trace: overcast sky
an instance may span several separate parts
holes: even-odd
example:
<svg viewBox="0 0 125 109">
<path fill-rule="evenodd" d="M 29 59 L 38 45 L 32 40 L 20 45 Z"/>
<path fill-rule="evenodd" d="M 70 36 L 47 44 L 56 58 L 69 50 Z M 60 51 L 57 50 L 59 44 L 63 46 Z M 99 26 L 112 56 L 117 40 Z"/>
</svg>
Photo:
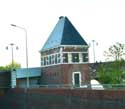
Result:
<svg viewBox="0 0 125 109">
<path fill-rule="evenodd" d="M 14 43 L 19 47 L 19 51 L 14 48 L 14 60 L 22 65 L 22 67 L 26 67 L 25 50 L 25 34 L 23 30 L 10 26 L 10 24 L 15 24 L 22 27 L 26 28 L 28 33 L 28 51 L 29 63 L 29 67 L 39 67 L 40 65 L 40 56 L 39 51 L 42 47 L 58 20 L 59 16 L 67 16 L 72 23 L 87 42 L 88 44 L 91 43 L 91 40 L 95 40 L 98 42 L 98 46 L 95 47 L 96 56 L 96 60 L 99 61 L 104 61 L 103 53 L 108 47 L 116 42 L 124 43 L 125 44 L 125 9 L 125 0 L 0 0 L 0 66 L 2 66 L 7 64 L 11 62 L 11 49 L 7 50 L 4 48 L 10 43 Z M 90 62 L 93 62 L 93 59 L 92 46 L 90 46 Z"/>
</svg>

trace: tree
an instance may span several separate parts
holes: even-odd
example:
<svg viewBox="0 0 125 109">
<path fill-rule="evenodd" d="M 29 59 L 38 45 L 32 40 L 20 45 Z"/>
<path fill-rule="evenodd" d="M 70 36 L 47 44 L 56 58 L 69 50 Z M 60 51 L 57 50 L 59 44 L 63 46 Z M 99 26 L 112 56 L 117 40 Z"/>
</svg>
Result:
<svg viewBox="0 0 125 109">
<path fill-rule="evenodd" d="M 125 47 L 125 45 L 118 42 L 117 43 L 109 47 L 108 51 L 104 51 L 104 57 L 105 55 L 108 59 L 111 58 L 112 58 L 116 61 L 121 60 L 124 55 L 125 55 L 124 51 Z"/>
<path fill-rule="evenodd" d="M 97 73 L 98 81 L 99 79 L 100 83 L 105 84 L 107 84 L 111 82 L 111 79 L 106 70 L 107 70 L 106 67 L 106 65 L 104 64 L 100 64 L 97 69 Z"/>
<path fill-rule="evenodd" d="M 5 68 L 6 70 L 10 70 L 14 69 L 21 68 L 21 65 L 19 63 L 13 62 L 13 64 L 11 63 L 5 66 Z"/>
<path fill-rule="evenodd" d="M 104 84 L 106 83 L 107 85 L 107 83 L 110 84 L 119 84 L 123 83 L 124 78 L 122 77 L 125 77 L 124 67 L 125 65 L 125 61 L 123 59 L 123 55 L 125 54 L 124 51 L 125 47 L 124 44 L 119 43 L 117 42 L 116 44 L 111 46 L 112 47 L 109 47 L 108 51 L 104 51 L 104 56 L 105 56 L 110 59 L 111 58 L 115 59 L 113 60 L 115 61 L 104 63 L 106 64 L 100 64 L 97 70 L 97 75 L 99 79 L 100 82 Z"/>
<path fill-rule="evenodd" d="M 118 67 L 117 63 L 115 61 L 111 62 L 108 62 L 99 64 L 98 68 L 97 69 L 97 74 L 98 80 L 101 82 L 99 83 L 106 84 L 119 84 L 123 83 L 123 80 L 125 83 L 124 79 L 125 75 L 125 71 L 123 70 L 125 70 L 124 65 L 125 67 L 125 61 L 123 60 L 122 60 L 118 63 L 120 63 Z"/>
<path fill-rule="evenodd" d="M 0 67 L 0 71 L 5 71 L 5 67 L 1 66 Z"/>
<path fill-rule="evenodd" d="M 0 66 L 0 70 L 4 71 L 8 71 L 14 69 L 21 68 L 21 65 L 19 63 L 13 62 L 13 64 L 11 63 L 5 66 Z"/>
</svg>

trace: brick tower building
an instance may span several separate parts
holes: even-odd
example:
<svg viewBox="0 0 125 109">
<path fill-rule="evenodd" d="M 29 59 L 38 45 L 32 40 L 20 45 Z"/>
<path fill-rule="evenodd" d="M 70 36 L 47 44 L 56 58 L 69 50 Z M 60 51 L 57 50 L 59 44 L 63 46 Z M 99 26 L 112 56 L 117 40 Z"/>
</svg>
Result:
<svg viewBox="0 0 125 109">
<path fill-rule="evenodd" d="M 86 42 L 78 32 L 72 24 L 67 17 L 65 17 L 61 16 L 55 27 L 40 52 L 41 56 L 42 75 L 42 84 L 47 85 L 69 85 L 82 86 L 82 84 L 85 84 L 89 82 L 89 71 L 88 60 L 89 62 L 88 53 L 88 46 Z"/>
</svg>

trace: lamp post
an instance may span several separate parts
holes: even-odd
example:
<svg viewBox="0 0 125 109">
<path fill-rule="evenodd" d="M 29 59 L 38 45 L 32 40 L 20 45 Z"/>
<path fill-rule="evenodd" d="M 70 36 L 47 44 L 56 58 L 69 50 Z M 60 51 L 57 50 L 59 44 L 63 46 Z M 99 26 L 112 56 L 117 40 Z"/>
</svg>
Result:
<svg viewBox="0 0 125 109">
<path fill-rule="evenodd" d="M 16 27 L 23 30 L 25 33 L 25 43 L 26 55 L 26 67 L 28 70 L 28 52 L 27 39 L 27 29 L 17 25 L 13 24 L 11 24 L 11 26 Z M 29 75 L 27 70 L 27 87 L 29 87 Z"/>
<path fill-rule="evenodd" d="M 92 40 L 93 52 L 93 54 L 94 64 L 96 60 L 95 59 L 95 42 L 97 46 L 99 44 L 94 40 Z"/>
<path fill-rule="evenodd" d="M 8 50 L 9 48 L 10 45 L 11 46 L 11 50 L 12 60 L 12 69 L 10 70 L 13 70 L 14 66 L 14 60 L 13 51 L 13 47 L 15 44 L 14 43 L 10 43 L 8 47 L 7 45 L 6 49 Z M 18 50 L 18 46 L 16 46 L 17 51 Z"/>
</svg>

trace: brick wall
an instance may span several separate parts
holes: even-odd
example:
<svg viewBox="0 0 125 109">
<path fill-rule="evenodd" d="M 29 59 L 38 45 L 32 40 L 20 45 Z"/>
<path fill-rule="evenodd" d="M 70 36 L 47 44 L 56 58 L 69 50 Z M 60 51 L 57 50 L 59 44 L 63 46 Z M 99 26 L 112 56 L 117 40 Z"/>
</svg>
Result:
<svg viewBox="0 0 125 109">
<path fill-rule="evenodd" d="M 1 99 L 0 100 L 0 108 L 3 109 L 125 109 L 125 91 L 123 90 L 94 90 L 76 89 L 62 89 L 42 88 L 40 89 L 28 89 L 27 91 L 24 89 L 13 89 L 9 90 L 7 94 Z"/>
<path fill-rule="evenodd" d="M 0 96 L 4 94 L 11 86 L 11 72 L 9 71 L 0 71 Z"/>
<path fill-rule="evenodd" d="M 62 78 L 63 76 L 64 83 L 68 83 L 72 84 L 72 73 L 75 72 L 81 72 L 81 76 L 82 84 L 88 83 L 89 79 L 89 68 L 87 64 L 67 64 L 69 65 L 64 64 L 62 67 L 63 74 Z M 66 78 L 65 76 L 66 74 Z"/>
<path fill-rule="evenodd" d="M 43 69 L 42 78 L 42 83 L 40 84 L 48 84 L 46 85 L 50 84 L 48 85 L 53 84 L 72 84 L 72 73 L 75 72 L 81 72 L 82 84 L 85 83 L 87 83 L 89 80 L 89 76 L 90 78 L 89 73 L 89 66 L 86 64 L 63 64 L 59 65 L 52 66 L 46 67 L 41 69 Z"/>
</svg>

